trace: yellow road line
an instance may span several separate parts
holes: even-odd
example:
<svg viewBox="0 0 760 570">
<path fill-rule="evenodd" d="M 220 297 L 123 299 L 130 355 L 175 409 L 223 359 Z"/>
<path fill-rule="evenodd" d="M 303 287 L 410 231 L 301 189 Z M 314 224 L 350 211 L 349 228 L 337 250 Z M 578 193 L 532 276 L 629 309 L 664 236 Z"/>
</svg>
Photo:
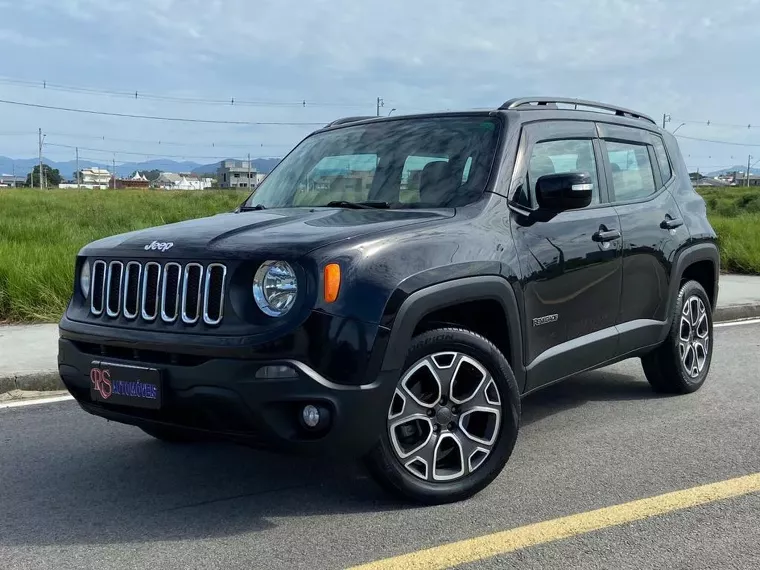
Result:
<svg viewBox="0 0 760 570">
<path fill-rule="evenodd" d="M 665 494 L 653 497 L 529 525 L 480 537 L 452 543 L 355 567 L 354 570 L 423 569 L 444 569 L 538 545 L 685 509 L 760 491 L 760 473 Z"/>
</svg>

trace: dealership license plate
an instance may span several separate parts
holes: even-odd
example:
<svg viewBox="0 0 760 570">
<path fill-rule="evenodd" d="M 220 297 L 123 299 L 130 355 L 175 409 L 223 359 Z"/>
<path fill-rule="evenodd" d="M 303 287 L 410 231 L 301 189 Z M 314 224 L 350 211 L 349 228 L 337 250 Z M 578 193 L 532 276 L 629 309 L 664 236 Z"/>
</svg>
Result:
<svg viewBox="0 0 760 570">
<path fill-rule="evenodd" d="M 160 408 L 162 396 L 161 374 L 158 369 L 94 361 L 90 371 L 90 393 L 93 401 L 117 405 L 154 409 Z"/>
</svg>

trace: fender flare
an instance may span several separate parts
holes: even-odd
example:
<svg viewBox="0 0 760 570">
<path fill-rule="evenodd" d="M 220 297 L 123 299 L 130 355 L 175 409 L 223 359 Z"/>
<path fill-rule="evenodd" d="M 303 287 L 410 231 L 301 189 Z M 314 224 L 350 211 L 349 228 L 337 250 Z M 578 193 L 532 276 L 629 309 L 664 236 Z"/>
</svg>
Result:
<svg viewBox="0 0 760 570">
<path fill-rule="evenodd" d="M 720 264 L 720 256 L 718 246 L 714 243 L 710 242 L 708 243 L 702 243 L 690 246 L 678 253 L 671 272 L 670 288 L 667 303 L 667 308 L 668 322 L 670 322 L 672 315 L 673 305 L 679 290 L 682 277 L 687 267 L 697 262 L 704 261 L 712 261 L 714 269 L 714 284 L 713 299 L 710 299 L 713 312 L 715 311 L 718 295 Z"/>
<path fill-rule="evenodd" d="M 521 321 L 517 298 L 511 284 L 501 276 L 480 276 L 456 279 L 423 288 L 413 293 L 402 303 L 393 322 L 382 365 L 382 371 L 396 371 L 402 369 L 415 327 L 427 314 L 440 309 L 467 302 L 483 300 L 493 300 L 500 304 L 507 318 L 507 332 L 511 354 L 505 355 L 511 363 L 519 389 L 524 389 L 525 373 L 522 356 L 523 350 Z"/>
</svg>

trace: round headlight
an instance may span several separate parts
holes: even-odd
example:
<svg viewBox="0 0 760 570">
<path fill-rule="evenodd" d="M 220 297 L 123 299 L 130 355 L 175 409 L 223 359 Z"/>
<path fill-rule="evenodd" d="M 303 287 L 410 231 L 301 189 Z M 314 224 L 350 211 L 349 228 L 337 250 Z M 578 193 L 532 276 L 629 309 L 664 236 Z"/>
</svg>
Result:
<svg viewBox="0 0 760 570">
<path fill-rule="evenodd" d="M 91 268 L 89 262 L 85 262 L 82 267 L 80 274 L 79 282 L 81 291 L 86 299 L 89 295 L 91 283 Z"/>
<path fill-rule="evenodd" d="M 296 274 L 292 267 L 285 261 L 267 261 L 259 267 L 254 277 L 253 286 L 253 295 L 257 305 L 266 314 L 273 317 L 279 317 L 284 315 L 291 309 L 295 302 L 298 290 Z"/>
</svg>

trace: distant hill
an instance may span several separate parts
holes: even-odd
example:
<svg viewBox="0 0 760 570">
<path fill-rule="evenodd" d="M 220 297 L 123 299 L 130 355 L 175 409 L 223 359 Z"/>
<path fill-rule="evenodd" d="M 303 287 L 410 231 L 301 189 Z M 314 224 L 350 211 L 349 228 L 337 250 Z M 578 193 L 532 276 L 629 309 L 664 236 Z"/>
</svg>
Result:
<svg viewBox="0 0 760 570">
<path fill-rule="evenodd" d="M 116 166 L 116 171 L 119 176 L 128 176 L 136 170 L 158 170 L 178 173 L 182 172 L 203 173 L 215 173 L 219 163 L 204 165 L 195 162 L 185 161 L 181 162 L 163 159 L 158 159 L 149 161 L 124 163 Z M 38 164 L 38 159 L 34 158 L 24 159 L 13 159 L 0 155 L 0 174 L 12 174 L 15 169 L 16 176 L 24 176 L 29 173 L 34 166 Z M 44 163 L 55 169 L 59 170 L 64 179 L 72 179 L 76 168 L 76 160 L 60 162 L 44 160 Z M 269 173 L 281 159 L 265 158 L 252 159 L 253 166 L 260 172 Z M 111 170 L 111 163 L 79 160 L 79 168 L 97 167 Z"/>
<path fill-rule="evenodd" d="M 744 166 L 738 165 L 726 168 L 712 172 L 706 174 L 706 176 L 711 177 L 717 176 L 725 174 L 729 174 L 737 171 L 742 173 L 746 171 L 746 163 Z M 750 174 L 755 175 L 760 174 L 760 168 L 750 168 Z"/>
</svg>

